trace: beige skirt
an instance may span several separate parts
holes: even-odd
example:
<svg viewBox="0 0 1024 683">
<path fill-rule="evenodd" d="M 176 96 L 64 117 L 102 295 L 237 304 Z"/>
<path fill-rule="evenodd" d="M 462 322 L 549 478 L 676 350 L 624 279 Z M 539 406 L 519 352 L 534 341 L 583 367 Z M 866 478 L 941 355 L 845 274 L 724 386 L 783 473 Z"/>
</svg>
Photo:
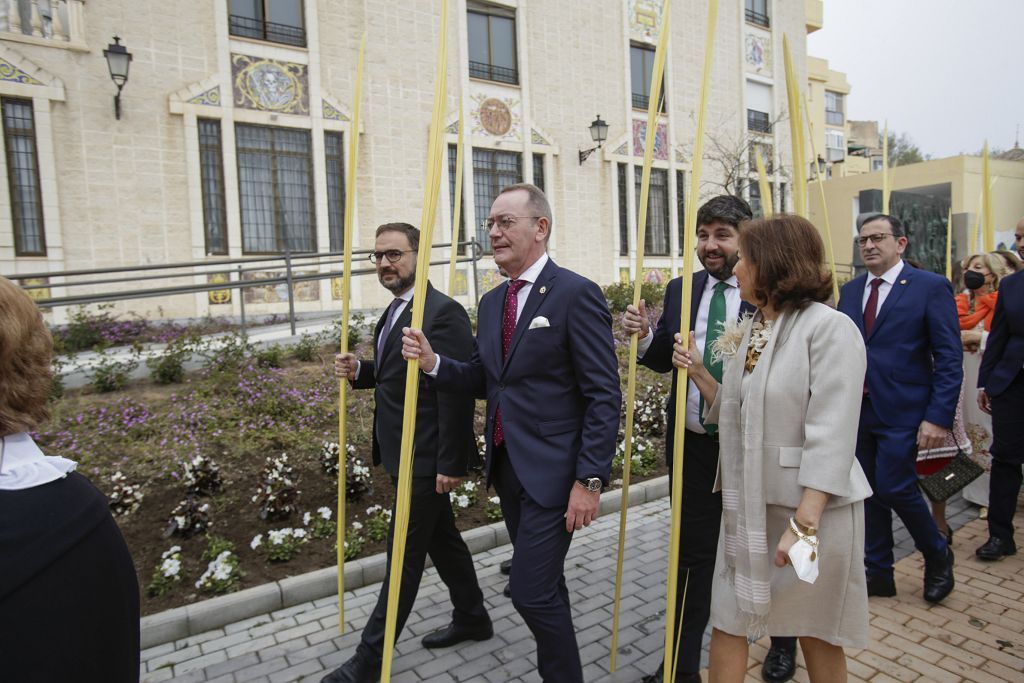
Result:
<svg viewBox="0 0 1024 683">
<path fill-rule="evenodd" d="M 768 623 L 768 633 L 773 636 L 805 636 L 817 638 L 838 646 L 863 649 L 867 646 L 869 638 L 869 619 L 863 551 L 864 545 L 864 518 L 863 501 L 852 504 L 824 510 L 819 529 L 819 576 L 813 585 L 799 580 L 792 566 L 776 567 L 772 561 L 771 602 Z M 746 620 L 739 614 L 734 587 L 724 571 L 724 549 L 720 541 L 713 585 L 711 623 L 713 627 L 732 635 L 746 636 Z M 791 508 L 769 505 L 767 509 L 767 535 L 771 557 L 794 512 Z"/>
</svg>

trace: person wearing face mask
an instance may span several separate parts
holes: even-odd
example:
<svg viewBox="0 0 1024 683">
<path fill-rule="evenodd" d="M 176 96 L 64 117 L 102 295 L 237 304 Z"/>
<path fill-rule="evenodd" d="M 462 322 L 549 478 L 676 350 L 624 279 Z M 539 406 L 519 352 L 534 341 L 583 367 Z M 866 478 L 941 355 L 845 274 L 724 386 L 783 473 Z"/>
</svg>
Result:
<svg viewBox="0 0 1024 683">
<path fill-rule="evenodd" d="M 964 355 L 964 386 L 968 392 L 976 386 L 983 353 L 991 326 L 999 294 L 999 286 L 1003 279 L 1011 273 L 1006 260 L 998 253 L 979 253 L 970 256 L 963 261 L 963 274 L 962 279 L 965 290 L 956 296 Z M 964 498 L 980 507 L 980 516 L 986 519 L 988 507 L 991 459 L 989 449 L 992 439 L 992 418 L 979 408 L 974 401 L 965 401 L 963 414 L 965 426 L 968 431 L 982 436 L 972 455 L 974 459 L 985 467 L 986 473 L 967 486 L 962 492 Z"/>
</svg>

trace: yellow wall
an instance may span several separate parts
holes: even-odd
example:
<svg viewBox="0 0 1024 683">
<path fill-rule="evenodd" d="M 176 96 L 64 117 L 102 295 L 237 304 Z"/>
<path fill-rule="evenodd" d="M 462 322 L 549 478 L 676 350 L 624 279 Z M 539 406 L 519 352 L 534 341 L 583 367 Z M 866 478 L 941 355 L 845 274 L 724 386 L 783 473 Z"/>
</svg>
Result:
<svg viewBox="0 0 1024 683">
<path fill-rule="evenodd" d="M 952 214 L 967 214 L 968 225 L 972 227 L 980 207 L 980 195 L 982 184 L 982 161 L 980 157 L 957 156 L 890 169 L 891 189 L 898 190 L 947 183 L 951 184 Z M 882 189 L 882 171 L 829 179 L 824 186 L 837 263 L 850 263 L 853 257 L 852 238 L 855 233 L 855 201 L 862 190 Z M 991 160 L 990 173 L 997 180 L 992 192 L 993 214 L 997 232 L 1013 230 L 1017 221 L 1024 217 L 1024 162 Z M 810 220 L 820 226 L 825 225 L 818 188 L 811 186 L 809 193 Z"/>
</svg>

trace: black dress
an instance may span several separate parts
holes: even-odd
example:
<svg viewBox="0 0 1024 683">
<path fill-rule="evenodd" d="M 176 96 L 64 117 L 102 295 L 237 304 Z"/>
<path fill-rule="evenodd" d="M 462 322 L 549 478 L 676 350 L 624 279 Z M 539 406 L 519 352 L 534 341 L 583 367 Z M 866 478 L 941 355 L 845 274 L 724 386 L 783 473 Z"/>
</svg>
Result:
<svg viewBox="0 0 1024 683">
<path fill-rule="evenodd" d="M 83 476 L 73 472 L 66 477 L 44 485 L 16 491 L 0 491 L 0 683 L 48 683 L 59 681 L 118 683 L 139 681 L 139 588 L 134 566 L 125 541 L 110 513 L 106 498 Z"/>
</svg>

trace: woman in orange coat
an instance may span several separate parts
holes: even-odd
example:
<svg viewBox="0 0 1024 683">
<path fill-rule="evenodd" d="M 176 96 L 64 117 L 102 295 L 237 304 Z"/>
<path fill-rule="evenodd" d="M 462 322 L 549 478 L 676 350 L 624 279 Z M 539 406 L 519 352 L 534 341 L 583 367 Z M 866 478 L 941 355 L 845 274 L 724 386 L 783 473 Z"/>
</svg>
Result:
<svg viewBox="0 0 1024 683">
<path fill-rule="evenodd" d="M 963 281 L 967 291 L 956 296 L 961 331 L 974 330 L 982 322 L 986 332 L 990 329 L 998 294 L 998 284 L 1000 279 L 1008 274 L 1006 263 L 998 254 L 990 253 L 974 254 L 967 259 L 964 265 Z"/>
</svg>

